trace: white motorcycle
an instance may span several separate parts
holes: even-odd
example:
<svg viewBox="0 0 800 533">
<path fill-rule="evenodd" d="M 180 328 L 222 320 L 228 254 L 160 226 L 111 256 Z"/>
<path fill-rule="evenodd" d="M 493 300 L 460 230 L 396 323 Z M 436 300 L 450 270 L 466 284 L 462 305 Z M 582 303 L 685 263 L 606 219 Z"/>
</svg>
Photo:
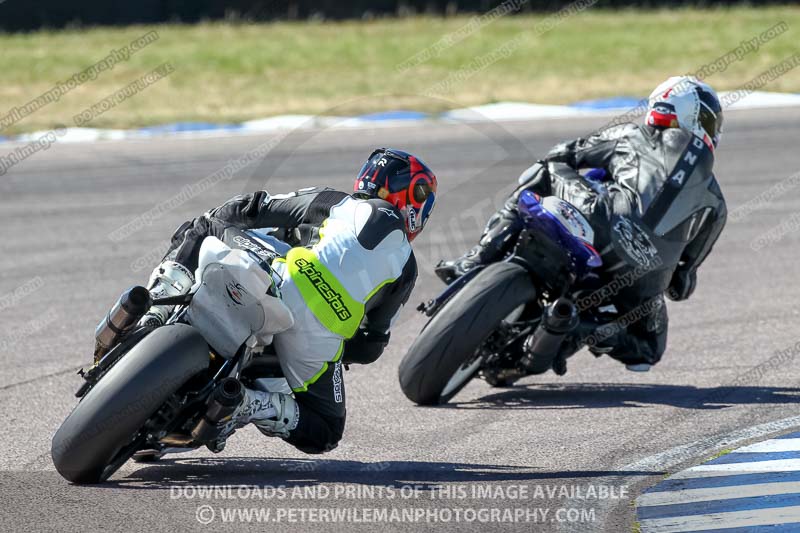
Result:
<svg viewBox="0 0 800 533">
<path fill-rule="evenodd" d="M 139 461 L 155 460 L 166 453 L 185 452 L 205 445 L 213 451 L 221 450 L 220 427 L 230 418 L 243 397 L 243 386 L 274 392 L 291 393 L 271 344 L 274 335 L 291 327 L 295 319 L 282 301 L 270 260 L 285 253 L 288 246 L 259 232 L 230 229 L 223 238 L 235 248 L 212 236 L 202 242 L 194 284 L 187 295 L 152 300 L 148 290 L 140 285 L 127 290 L 96 329 L 96 338 L 103 354 L 89 370 L 79 372 L 85 381 L 76 394 L 80 401 L 53 436 L 51 454 L 56 469 L 65 479 L 77 483 L 96 483 L 107 479 L 132 457 Z M 175 306 L 166 325 L 157 328 L 136 326 L 151 305 Z"/>
</svg>

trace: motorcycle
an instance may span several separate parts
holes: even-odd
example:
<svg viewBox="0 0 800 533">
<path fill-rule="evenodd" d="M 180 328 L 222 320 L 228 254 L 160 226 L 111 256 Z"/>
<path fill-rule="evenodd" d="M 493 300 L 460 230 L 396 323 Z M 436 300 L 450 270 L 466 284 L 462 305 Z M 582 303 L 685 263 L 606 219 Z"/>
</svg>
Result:
<svg viewBox="0 0 800 533">
<path fill-rule="evenodd" d="M 565 358 L 578 351 L 582 335 L 586 337 L 602 325 L 613 322 L 616 312 L 612 307 L 577 306 L 576 302 L 602 285 L 600 256 L 593 246 L 594 232 L 584 215 L 571 204 L 554 196 L 542 198 L 529 191 L 523 191 L 518 198 L 518 209 L 523 228 L 507 257 L 500 261 L 473 269 L 450 283 L 441 294 L 417 308 L 430 318 L 403 358 L 399 370 L 400 387 L 410 400 L 421 405 L 445 404 L 474 378 L 481 377 L 494 386 L 507 386 L 524 376 L 540 374 L 552 370 L 561 375 L 566 372 Z M 604 178 L 603 169 L 596 169 L 581 178 L 602 196 L 605 192 L 598 185 Z"/>
<path fill-rule="evenodd" d="M 293 326 L 293 315 L 282 301 L 270 263 L 286 249 L 263 233 L 230 228 L 221 239 L 207 237 L 201 245 L 195 283 L 187 294 L 153 300 L 148 290 L 140 285 L 125 291 L 96 329 L 95 365 L 78 373 L 85 379 L 75 396 L 80 400 L 52 438 L 51 456 L 57 472 L 73 483 L 97 483 L 107 479 L 132 457 L 141 462 L 156 460 L 166 453 L 186 452 L 204 446 L 218 453 L 225 445 L 219 434 L 224 423 L 230 419 L 243 396 L 243 386 L 275 392 L 291 393 L 271 344 L 274 335 Z M 152 304 L 174 306 L 168 321 L 161 327 L 140 327 L 136 325 Z"/>
</svg>

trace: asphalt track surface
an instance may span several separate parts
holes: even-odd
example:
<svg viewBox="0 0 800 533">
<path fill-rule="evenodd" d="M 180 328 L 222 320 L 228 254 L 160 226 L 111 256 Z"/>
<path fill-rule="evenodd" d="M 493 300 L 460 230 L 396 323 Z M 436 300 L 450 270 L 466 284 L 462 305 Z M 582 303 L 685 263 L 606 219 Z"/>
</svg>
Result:
<svg viewBox="0 0 800 533">
<path fill-rule="evenodd" d="M 397 381 L 397 364 L 424 321 L 410 305 L 404 312 L 385 355 L 375 364 L 347 371 L 348 421 L 344 439 L 336 450 L 324 456 L 307 456 L 250 428 L 238 432 L 220 456 L 200 451 L 148 465 L 127 464 L 108 483 L 98 486 L 72 486 L 55 474 L 49 456 L 50 438 L 75 403 L 76 369 L 89 360 L 95 323 L 125 287 L 143 282 L 175 226 L 236 194 L 262 188 L 278 193 L 323 184 L 345 189 L 371 148 L 387 144 L 417 153 L 435 169 L 440 179 L 440 199 L 427 232 L 414 243 L 421 272 L 412 303 L 431 297 L 442 287 L 432 275 L 433 263 L 469 247 L 520 171 L 556 142 L 582 134 L 606 122 L 597 118 L 530 122 L 302 132 L 281 139 L 263 161 L 161 211 L 139 230 L 114 243 L 108 235 L 275 135 L 199 139 L 168 139 L 55 145 L 16 166 L 0 179 L 0 297 L 0 421 L 0 525 L 7 531 L 172 531 L 266 529 L 277 531 L 427 530 L 630 531 L 634 522 L 633 497 L 662 478 L 666 470 L 657 466 L 631 470 L 625 466 L 681 444 L 797 414 L 800 373 L 791 358 L 779 365 L 765 364 L 777 350 L 791 349 L 798 340 L 797 230 L 756 252 L 750 242 L 800 210 L 800 187 L 792 185 L 766 205 L 730 223 L 700 273 L 699 288 L 690 302 L 669 304 L 671 323 L 668 350 L 662 362 L 648 374 L 629 373 L 618 363 L 583 352 L 569 361 L 568 375 L 527 378 L 511 389 L 496 389 L 474 381 L 445 408 L 420 408 L 405 400 Z M 800 109 L 729 113 L 715 169 L 731 210 L 800 170 Z M 380 524 L 363 523 L 366 508 L 424 509 L 416 522 Z M 349 509 L 361 523 L 313 523 L 293 508 Z M 272 523 L 222 522 L 222 508 L 270 508 Z M 457 523 L 455 509 L 528 509 L 524 522 L 494 522 L 491 514 L 463 514 Z M 214 485 L 255 485 L 263 488 L 211 499 L 190 498 L 195 488 Z M 215 520 L 207 526 L 195 520 L 200 505 L 212 505 Z M 560 508 L 587 511 L 571 523 Z M 593 499 L 605 486 L 622 498 Z M 684 457 L 686 466 L 707 457 Z M 510 499 L 523 486 L 523 499 Z"/>
</svg>

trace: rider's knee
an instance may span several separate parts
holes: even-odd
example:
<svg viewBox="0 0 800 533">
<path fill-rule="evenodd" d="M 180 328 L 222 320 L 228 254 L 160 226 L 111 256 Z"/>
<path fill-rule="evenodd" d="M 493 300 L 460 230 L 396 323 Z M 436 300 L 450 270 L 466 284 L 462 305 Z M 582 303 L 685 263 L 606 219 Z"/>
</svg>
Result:
<svg viewBox="0 0 800 533">
<path fill-rule="evenodd" d="M 613 349 L 609 355 L 613 358 L 627 365 L 644 364 L 654 365 L 660 361 L 666 349 L 667 333 L 666 329 L 660 332 L 654 332 L 644 336 L 628 335 L 621 344 Z"/>
<path fill-rule="evenodd" d="M 314 428 L 307 428 L 303 426 L 302 421 L 286 440 L 288 442 L 304 453 L 313 454 L 319 454 L 328 452 L 336 448 L 343 435 L 345 424 L 345 417 L 332 417 L 324 419 L 324 423 L 316 423 Z"/>
</svg>

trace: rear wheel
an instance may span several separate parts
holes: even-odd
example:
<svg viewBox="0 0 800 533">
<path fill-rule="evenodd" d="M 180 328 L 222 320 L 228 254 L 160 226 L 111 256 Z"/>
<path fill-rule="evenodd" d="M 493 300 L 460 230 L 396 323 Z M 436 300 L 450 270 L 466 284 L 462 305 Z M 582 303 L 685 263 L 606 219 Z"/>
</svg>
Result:
<svg viewBox="0 0 800 533">
<path fill-rule="evenodd" d="M 59 428 L 52 440 L 51 454 L 56 470 L 67 480 L 77 483 L 95 483 L 106 479 L 136 451 L 137 440 L 141 440 L 140 430 L 147 420 L 187 381 L 208 367 L 209 357 L 208 346 L 202 336 L 190 326 L 182 324 L 159 327 L 123 356 L 83 398 Z"/>
<path fill-rule="evenodd" d="M 399 373 L 401 388 L 409 399 L 421 405 L 429 405 L 445 403 L 458 393 L 479 371 L 483 358 L 476 353 L 480 347 L 498 327 L 503 320 L 518 316 L 525 304 L 535 298 L 536 292 L 526 268 L 514 263 L 504 262 L 491 265 L 482 271 L 458 293 L 452 297 L 430 321 L 411 346 L 401 363 Z"/>
</svg>

